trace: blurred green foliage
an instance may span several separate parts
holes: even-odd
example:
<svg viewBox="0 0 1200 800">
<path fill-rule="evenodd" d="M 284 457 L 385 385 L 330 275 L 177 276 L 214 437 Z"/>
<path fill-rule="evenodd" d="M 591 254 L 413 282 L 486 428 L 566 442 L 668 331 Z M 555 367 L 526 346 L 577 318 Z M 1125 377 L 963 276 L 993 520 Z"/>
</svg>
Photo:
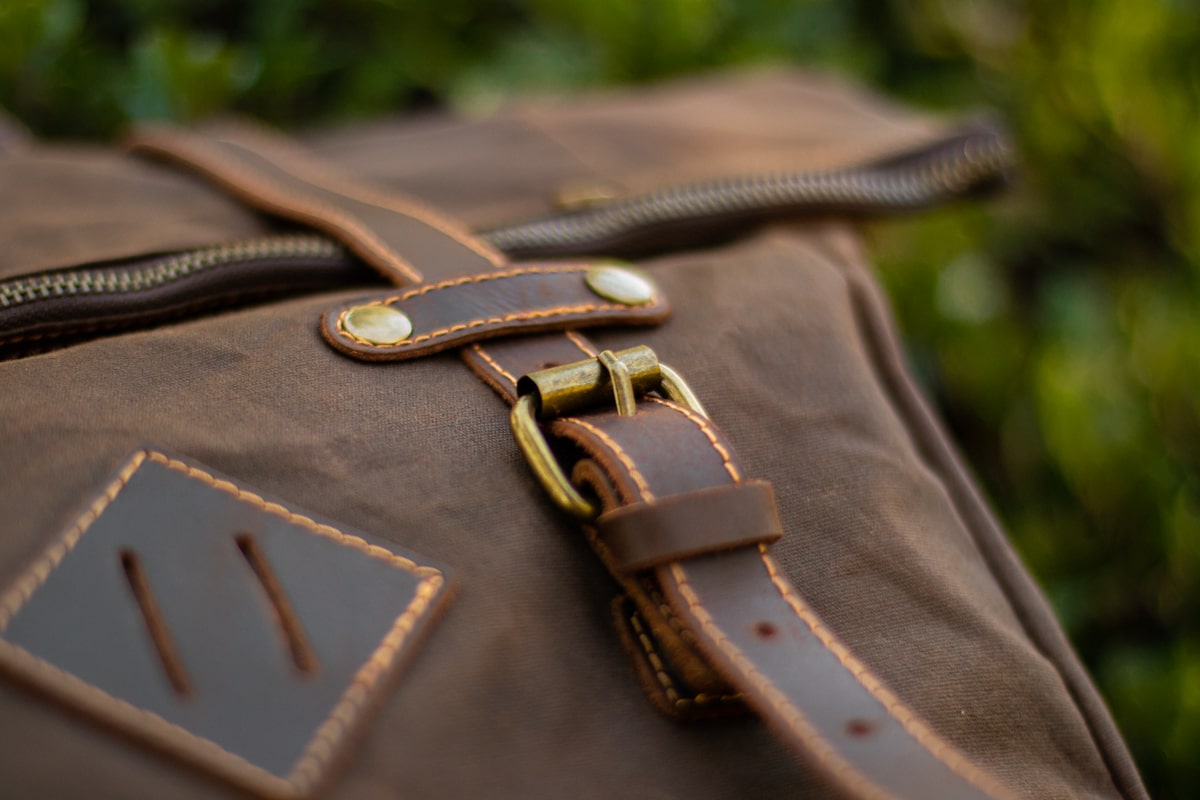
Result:
<svg viewBox="0 0 1200 800">
<path fill-rule="evenodd" d="M 876 224 L 869 231 L 920 377 L 935 396 L 1109 701 L 1155 796 L 1187 797 L 1200 785 L 1200 219 L 1200 9 L 1188 0 L 853 0 L 545 0 L 404 2 L 400 0 L 94 0 L 4 0 L 0 5 L 0 103 L 44 136 L 106 136 L 133 118 L 186 119 L 224 110 L 247 112 L 284 125 L 360 117 L 433 104 L 484 111 L 517 94 L 642 81 L 717 66 L 767 62 L 802 63 L 846 72 L 915 104 L 940 108 L 992 106 L 1007 120 L 1024 154 L 1023 180 L 1005 199 Z"/>
</svg>

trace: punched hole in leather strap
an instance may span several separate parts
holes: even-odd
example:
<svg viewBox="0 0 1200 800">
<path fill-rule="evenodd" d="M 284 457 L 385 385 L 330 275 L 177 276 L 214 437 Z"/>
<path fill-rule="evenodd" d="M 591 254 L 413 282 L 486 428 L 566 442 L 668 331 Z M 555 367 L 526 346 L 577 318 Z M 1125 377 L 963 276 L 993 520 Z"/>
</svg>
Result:
<svg viewBox="0 0 1200 800">
<path fill-rule="evenodd" d="M 766 481 L 751 481 L 695 491 L 660 499 L 654 502 L 626 505 L 601 515 L 596 522 L 597 533 L 612 555 L 614 569 L 623 572 L 638 571 L 702 555 L 773 542 L 782 537 L 772 486 Z"/>
</svg>

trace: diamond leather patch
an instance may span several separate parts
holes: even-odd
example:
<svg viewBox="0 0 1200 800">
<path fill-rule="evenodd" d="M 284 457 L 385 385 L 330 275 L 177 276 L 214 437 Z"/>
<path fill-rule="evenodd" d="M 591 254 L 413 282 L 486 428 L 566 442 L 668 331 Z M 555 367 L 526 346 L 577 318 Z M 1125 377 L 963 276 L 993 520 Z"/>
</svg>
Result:
<svg viewBox="0 0 1200 800">
<path fill-rule="evenodd" d="M 202 467 L 149 449 L 132 456 L 84 513 L 0 597 L 0 667 L 38 689 L 124 733 L 266 797 L 304 797 L 323 783 L 374 705 L 378 704 L 448 592 L 444 571 L 386 543 L 321 522 L 270 501 Z"/>
</svg>

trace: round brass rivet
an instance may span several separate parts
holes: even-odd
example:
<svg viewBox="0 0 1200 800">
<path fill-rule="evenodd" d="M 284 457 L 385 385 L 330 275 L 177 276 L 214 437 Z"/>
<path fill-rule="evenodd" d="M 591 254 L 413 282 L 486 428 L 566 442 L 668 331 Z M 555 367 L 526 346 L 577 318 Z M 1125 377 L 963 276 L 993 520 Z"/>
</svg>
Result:
<svg viewBox="0 0 1200 800">
<path fill-rule="evenodd" d="M 649 277 L 629 267 L 610 265 L 591 267 L 585 274 L 585 283 L 591 291 L 605 299 L 627 305 L 638 306 L 650 303 L 655 296 L 655 286 Z"/>
<path fill-rule="evenodd" d="M 384 305 L 366 305 L 354 307 L 346 313 L 342 323 L 345 330 L 353 336 L 373 344 L 384 345 L 395 344 L 409 337 L 413 331 L 412 323 L 406 314 L 392 307 Z"/>
</svg>

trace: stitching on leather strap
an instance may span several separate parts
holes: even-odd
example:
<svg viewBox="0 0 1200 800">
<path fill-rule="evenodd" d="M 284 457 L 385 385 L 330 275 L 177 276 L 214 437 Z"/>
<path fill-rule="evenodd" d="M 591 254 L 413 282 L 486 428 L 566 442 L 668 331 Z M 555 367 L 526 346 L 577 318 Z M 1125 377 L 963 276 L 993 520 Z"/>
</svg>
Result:
<svg viewBox="0 0 1200 800">
<path fill-rule="evenodd" d="M 765 546 L 760 543 L 758 551 L 773 585 L 790 608 L 820 641 L 902 728 L 938 760 L 973 786 L 988 794 L 999 797 L 1010 797 L 1004 787 L 974 765 L 928 727 L 841 644 L 827 628 L 819 622 L 779 573 Z M 690 584 L 683 563 L 676 562 L 667 566 L 690 610 L 717 646 L 723 650 L 763 692 L 772 707 L 815 752 L 817 741 L 829 749 L 835 759 L 842 760 L 783 693 L 765 676 L 760 673 L 749 658 L 725 636 L 720 627 L 714 622 Z M 706 421 L 696 419 L 688 410 L 671 403 L 651 398 L 655 402 L 673 409 L 687 416 L 699 425 L 737 483 L 739 471 L 732 465 L 729 452 L 719 442 Z M 864 787 L 880 788 L 847 763 L 842 761 L 855 777 L 864 780 Z"/>
<path fill-rule="evenodd" d="M 564 335 L 589 357 L 596 357 L 599 353 L 584 337 L 574 330 L 567 330 Z"/>
<path fill-rule="evenodd" d="M 377 207 L 410 216 L 423 222 L 462 244 L 495 265 L 502 266 L 507 263 L 506 257 L 488 243 L 476 237 L 455 221 L 413 198 L 402 198 L 360 183 L 331 170 L 323 163 L 287 139 L 245 124 L 235 126 L 237 137 L 217 136 L 225 144 L 245 149 L 275 163 L 309 183 Z"/>
<path fill-rule="evenodd" d="M 562 421 L 575 424 L 590 432 L 604 443 L 611 450 L 625 468 L 637 487 L 641 498 L 645 502 L 653 501 L 655 497 L 643 475 L 626 451 L 613 439 L 605 432 L 590 423 L 576 417 L 563 417 Z"/>
<path fill-rule="evenodd" d="M 711 425 L 705 418 L 678 404 L 656 398 L 647 398 L 652 402 L 665 406 L 682 414 L 699 427 L 714 449 L 722 459 L 723 466 L 734 482 L 739 484 L 743 479 L 740 470 L 734 465 L 731 454 L 727 448 L 721 444 Z"/>
<path fill-rule="evenodd" d="M 737 665 L 743 676 L 753 684 L 785 723 L 809 747 L 809 752 L 827 768 L 865 797 L 875 800 L 894 800 L 894 796 L 868 779 L 840 755 L 789 700 L 786 695 L 759 671 L 753 662 L 735 645 L 730 641 L 708 612 L 693 589 L 681 564 L 677 561 L 667 567 L 689 609 L 711 640 Z"/>
<path fill-rule="evenodd" d="M 387 305 L 448 288 L 526 275 L 545 274 L 580 273 L 594 266 L 594 264 L 580 263 L 582 264 L 567 264 L 543 267 L 526 267 L 509 269 L 491 273 L 480 273 L 442 281 L 412 289 L 397 295 L 373 301 L 372 305 L 383 304 Z"/>
<path fill-rule="evenodd" d="M 870 694 L 883 705 L 886 711 L 915 739 L 931 754 L 954 772 L 982 791 L 995 796 L 1008 797 L 1007 789 L 975 766 L 953 747 L 932 730 L 864 665 L 855 658 L 851 653 L 813 613 L 782 576 L 763 544 L 758 546 L 759 552 L 773 584 L 795 614 Z"/>
<path fill-rule="evenodd" d="M 648 632 L 635 612 L 626 615 L 630 625 L 646 655 L 648 662 L 655 673 L 665 697 L 676 708 L 685 709 L 693 705 L 704 706 L 722 705 L 739 703 L 744 697 L 741 693 L 718 695 L 709 695 L 702 692 L 691 696 L 681 696 L 674 681 L 666 671 L 664 662 Z"/>
<path fill-rule="evenodd" d="M 134 148 L 171 157 L 205 173 L 228 190 L 251 204 L 288 217 L 299 217 L 319 228 L 338 228 L 349 237 L 348 244 L 355 245 L 375 258 L 369 259 L 388 268 L 406 280 L 419 283 L 422 279 L 420 272 L 394 252 L 361 221 L 345 211 L 311 197 L 300 198 L 277 183 L 257 173 L 247 171 L 233 159 L 202 141 L 171 133 L 141 133 L 132 140 Z"/>
<path fill-rule="evenodd" d="M 515 388 L 517 381 L 516 377 L 506 370 L 489 354 L 484 349 L 482 345 L 477 343 L 472 345 L 472 349 L 500 376 L 506 380 L 511 386 Z"/>
<path fill-rule="evenodd" d="M 655 587 L 653 578 L 649 576 L 643 578 L 645 590 L 653 602 L 657 604 L 658 609 L 670 627 L 692 647 L 697 647 L 697 641 L 694 633 L 688 625 L 679 616 L 663 596 L 661 591 Z"/>
<path fill-rule="evenodd" d="M 661 659 L 648 635 L 635 614 L 628 614 L 627 618 L 630 625 L 637 637 L 651 667 L 655 672 L 661 688 L 667 699 L 672 705 L 679 705 L 681 697 L 671 678 L 665 671 L 665 667 Z"/>
<path fill-rule="evenodd" d="M 712 618 L 693 589 L 681 562 L 675 562 L 665 566 L 677 585 L 692 615 L 700 624 L 712 642 L 731 658 L 745 677 L 755 685 L 777 714 L 800 739 L 805 742 L 813 756 L 844 782 L 871 800 L 894 800 L 894 796 L 871 781 L 842 756 L 812 725 L 807 719 L 773 683 L 758 671 L 755 665 L 725 634 Z M 722 460 L 723 465 L 735 483 L 740 481 L 740 473 L 731 463 L 731 456 L 727 449 L 721 447 L 707 422 L 698 422 L 681 407 L 665 401 L 654 401 L 687 417 L 698 426 Z"/>
<path fill-rule="evenodd" d="M 618 304 L 585 304 L 522 312 L 515 312 L 498 317 L 481 318 L 458 324 L 393 344 L 383 344 L 373 343 L 356 336 L 345 329 L 344 320 L 352 309 L 345 309 L 340 313 L 336 323 L 339 334 L 362 346 L 374 349 L 397 350 L 422 344 L 441 338 L 445 338 L 466 330 L 493 325 L 503 325 L 507 323 L 553 318 L 560 316 L 566 317 L 594 312 L 625 310 L 629 307 Z"/>
</svg>

